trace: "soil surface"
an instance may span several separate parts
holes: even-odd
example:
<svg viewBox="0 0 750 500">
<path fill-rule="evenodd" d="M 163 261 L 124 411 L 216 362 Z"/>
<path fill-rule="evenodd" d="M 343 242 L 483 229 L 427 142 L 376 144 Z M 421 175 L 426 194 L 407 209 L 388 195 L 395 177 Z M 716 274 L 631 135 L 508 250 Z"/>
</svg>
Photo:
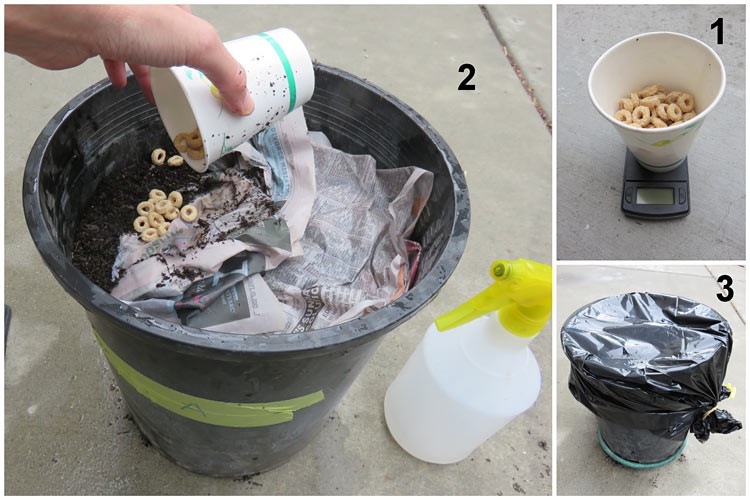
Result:
<svg viewBox="0 0 750 500">
<path fill-rule="evenodd" d="M 214 170 L 214 166 L 221 169 L 238 165 L 234 155 L 229 155 L 216 162 L 206 173 L 197 173 L 185 163 L 181 167 L 155 166 L 148 160 L 129 165 L 105 177 L 97 188 L 96 192 L 83 214 L 76 230 L 71 258 L 74 265 L 93 282 L 109 293 L 118 282 L 112 280 L 112 269 L 118 250 L 121 235 L 128 232 L 134 232 L 133 223 L 138 214 L 136 208 L 139 203 L 148 199 L 151 189 L 159 189 L 168 194 L 172 191 L 180 191 L 186 203 L 214 189 L 220 181 Z M 225 200 L 221 207 L 224 213 L 233 211 L 241 204 L 249 201 L 256 208 L 255 213 L 243 215 L 238 221 L 240 228 L 248 228 L 273 215 L 277 209 L 267 192 L 261 169 L 255 168 L 243 173 L 256 187 L 245 194 L 233 196 Z M 187 268 L 174 271 L 186 278 L 192 270 Z M 206 226 L 208 222 L 200 216 L 196 223 Z M 232 236 L 221 233 L 217 236 L 221 239 Z M 197 244 L 201 246 L 208 242 L 200 239 Z"/>
<path fill-rule="evenodd" d="M 117 255 L 120 235 L 133 229 L 133 221 L 138 215 L 136 211 L 137 204 L 148 199 L 150 189 L 159 189 L 168 194 L 172 191 L 180 191 L 187 200 L 191 199 L 209 189 L 202 178 L 205 174 L 200 174 L 191 169 L 185 162 L 182 167 L 154 166 L 147 160 L 126 167 L 104 178 L 83 215 L 76 231 L 72 256 L 73 263 L 79 270 L 96 284 L 108 292 L 116 285 L 111 276 L 113 264 Z"/>
</svg>

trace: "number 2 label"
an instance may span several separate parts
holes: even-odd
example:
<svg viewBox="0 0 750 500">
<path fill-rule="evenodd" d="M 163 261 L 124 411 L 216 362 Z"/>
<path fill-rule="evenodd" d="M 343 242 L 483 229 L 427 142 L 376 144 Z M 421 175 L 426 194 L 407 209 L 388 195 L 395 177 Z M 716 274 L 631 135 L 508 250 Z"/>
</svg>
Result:
<svg viewBox="0 0 750 500">
<path fill-rule="evenodd" d="M 475 90 L 475 85 L 469 83 L 474 76 L 476 71 L 473 65 L 468 63 L 464 63 L 459 67 L 458 72 L 461 73 L 468 70 L 468 75 L 464 79 L 458 86 L 458 90 Z"/>
</svg>

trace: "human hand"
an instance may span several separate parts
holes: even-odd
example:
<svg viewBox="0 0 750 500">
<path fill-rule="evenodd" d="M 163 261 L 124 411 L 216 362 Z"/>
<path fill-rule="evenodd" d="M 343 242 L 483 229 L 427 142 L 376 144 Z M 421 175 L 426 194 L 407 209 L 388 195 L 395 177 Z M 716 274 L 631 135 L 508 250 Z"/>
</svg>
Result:
<svg viewBox="0 0 750 500">
<path fill-rule="evenodd" d="M 190 66 L 203 72 L 216 87 L 230 111 L 244 116 L 253 112 L 254 104 L 246 87 L 247 78 L 244 68 L 229 54 L 211 24 L 191 14 L 187 7 L 171 5 L 154 6 L 142 5 L 5 5 L 5 50 L 45 69 L 64 69 L 78 66 L 91 57 L 100 55 L 112 84 L 118 88 L 126 85 L 125 62 L 129 65 L 148 100 L 154 102 L 148 67 Z"/>
</svg>

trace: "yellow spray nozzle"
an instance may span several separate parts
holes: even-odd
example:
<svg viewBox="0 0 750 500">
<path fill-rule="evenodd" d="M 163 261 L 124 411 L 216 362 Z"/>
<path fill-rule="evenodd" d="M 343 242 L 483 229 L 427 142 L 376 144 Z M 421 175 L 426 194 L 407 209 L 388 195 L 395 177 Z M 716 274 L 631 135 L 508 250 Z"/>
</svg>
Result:
<svg viewBox="0 0 750 500">
<path fill-rule="evenodd" d="M 524 337 L 530 337 L 537 334 L 549 318 L 552 304 L 552 270 L 550 266 L 536 262 L 523 259 L 513 261 L 503 260 L 494 261 L 489 272 L 496 282 L 462 305 L 436 319 L 435 323 L 438 330 L 445 331 L 462 325 L 497 309 L 499 318 L 505 328 L 513 334 Z"/>
</svg>

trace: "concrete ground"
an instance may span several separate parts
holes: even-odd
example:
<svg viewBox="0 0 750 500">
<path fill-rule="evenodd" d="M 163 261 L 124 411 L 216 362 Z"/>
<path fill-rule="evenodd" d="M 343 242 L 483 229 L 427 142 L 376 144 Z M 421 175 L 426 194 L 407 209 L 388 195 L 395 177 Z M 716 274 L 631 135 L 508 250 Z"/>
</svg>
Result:
<svg viewBox="0 0 750 500">
<path fill-rule="evenodd" d="M 389 334 L 314 441 L 288 463 L 272 471 L 244 480 L 219 480 L 193 474 L 179 468 L 144 443 L 133 422 L 125 418 L 128 412 L 80 306 L 64 293 L 38 255 L 26 229 L 22 213 L 21 180 L 26 158 L 37 135 L 54 113 L 85 88 L 106 76 L 100 61 L 93 60 L 69 71 L 49 72 L 35 68 L 15 57 L 5 56 L 5 302 L 13 308 L 5 365 L 5 494 L 53 494 L 264 494 L 377 494 L 546 495 L 551 493 L 551 327 L 546 328 L 532 346 L 543 369 L 543 390 L 535 406 L 488 441 L 468 459 L 454 466 L 424 464 L 402 451 L 390 437 L 384 422 L 382 402 L 386 390 L 435 317 L 459 304 L 489 284 L 488 269 L 493 259 L 521 257 L 551 262 L 551 136 L 492 28 L 493 24 L 547 115 L 551 117 L 551 10 L 549 6 L 491 6 L 486 12 L 476 6 L 278 6 L 196 6 L 193 12 L 215 24 L 224 41 L 284 25 L 298 32 L 315 59 L 364 77 L 395 95 L 420 112 L 451 145 L 467 174 L 473 216 L 467 249 L 457 271 L 434 302 L 406 324 Z M 474 91 L 457 91 L 463 62 L 475 65 Z"/>
<path fill-rule="evenodd" d="M 564 260 L 744 260 L 746 235 L 745 160 L 745 6 L 740 5 L 561 5 L 557 9 L 557 58 L 558 62 L 557 99 L 557 259 Z M 589 73 L 596 60 L 608 49 L 621 40 L 640 33 L 666 30 L 687 34 L 703 41 L 715 50 L 725 64 L 727 80 L 724 96 L 702 127 L 689 153 L 691 204 L 692 211 L 686 218 L 660 222 L 648 222 L 625 217 L 620 210 L 624 163 L 626 148 L 618 133 L 595 109 L 588 95 L 587 85 Z M 709 27 L 719 17 L 723 17 L 724 43 L 717 46 L 717 33 Z"/>
<path fill-rule="evenodd" d="M 738 388 L 737 397 L 719 403 L 720 408 L 727 410 L 746 426 L 746 316 L 746 276 L 744 267 L 711 265 L 705 266 L 584 266 L 562 265 L 557 270 L 557 328 L 556 334 L 557 419 L 557 495 L 564 495 L 674 496 L 687 495 L 744 495 L 746 480 L 746 428 L 728 435 L 713 434 L 706 443 L 700 443 L 691 434 L 681 456 L 675 461 L 660 468 L 641 470 L 628 468 L 609 458 L 601 449 L 596 434 L 596 417 L 570 395 L 567 385 L 571 365 L 560 347 L 559 328 L 570 315 L 580 307 L 603 297 L 635 291 L 644 291 L 684 296 L 712 307 L 728 320 L 733 332 L 734 343 L 725 381 Z M 716 279 L 725 273 L 733 278 L 734 297 L 729 303 L 720 302 L 716 295 L 720 289 Z"/>
</svg>

